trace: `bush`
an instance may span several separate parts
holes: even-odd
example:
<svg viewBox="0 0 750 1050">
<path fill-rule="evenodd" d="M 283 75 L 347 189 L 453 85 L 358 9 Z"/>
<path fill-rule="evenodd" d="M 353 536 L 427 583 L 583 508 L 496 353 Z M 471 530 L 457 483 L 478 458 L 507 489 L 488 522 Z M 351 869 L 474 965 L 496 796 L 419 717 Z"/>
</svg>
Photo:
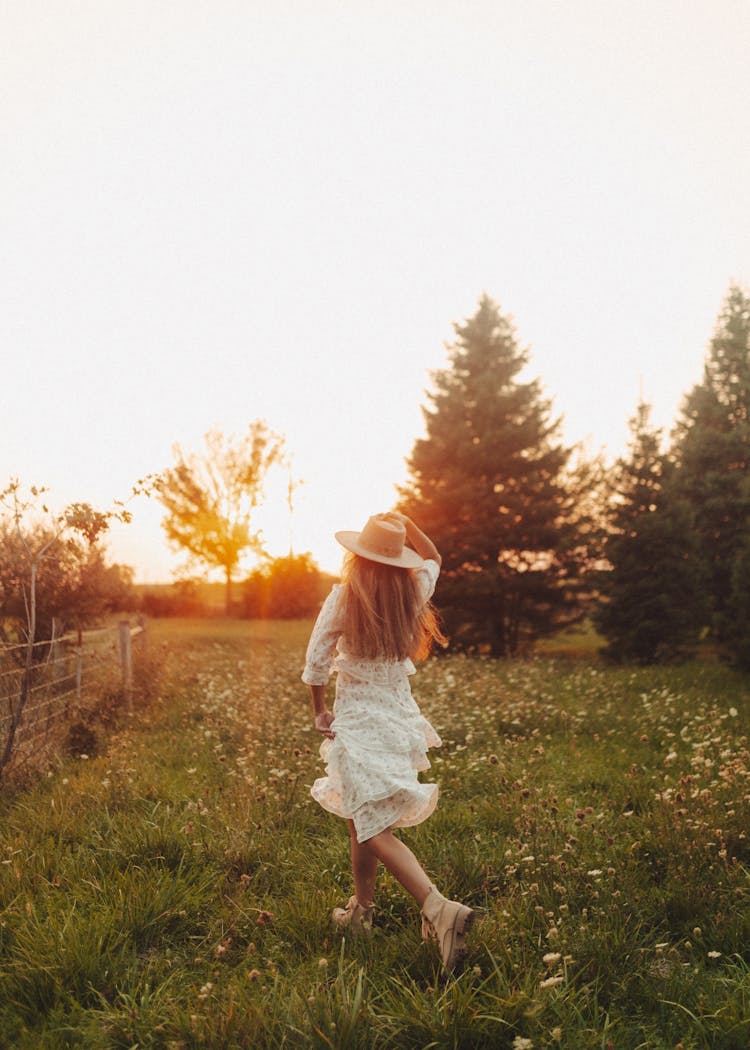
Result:
<svg viewBox="0 0 750 1050">
<path fill-rule="evenodd" d="M 52 544 L 40 564 L 36 584 L 36 638 L 51 638 L 53 618 L 58 620 L 58 633 L 76 627 L 88 627 L 110 611 L 133 611 L 137 604 L 133 581 L 133 570 L 126 566 L 106 564 L 104 551 L 96 544 L 89 545 L 68 537 Z M 29 589 L 29 555 L 11 520 L 0 517 L 0 619 L 2 626 L 0 637 L 9 642 L 24 640 L 27 625 L 26 600 Z M 26 541 L 31 548 L 41 547 L 53 534 L 40 525 L 27 531 Z"/>
<path fill-rule="evenodd" d="M 327 581 L 315 564 L 310 553 L 300 555 L 291 555 L 275 559 L 261 569 L 256 570 L 243 584 L 243 598 L 242 605 L 244 617 L 250 619 L 293 619 L 309 617 L 317 612 L 327 586 Z"/>
</svg>

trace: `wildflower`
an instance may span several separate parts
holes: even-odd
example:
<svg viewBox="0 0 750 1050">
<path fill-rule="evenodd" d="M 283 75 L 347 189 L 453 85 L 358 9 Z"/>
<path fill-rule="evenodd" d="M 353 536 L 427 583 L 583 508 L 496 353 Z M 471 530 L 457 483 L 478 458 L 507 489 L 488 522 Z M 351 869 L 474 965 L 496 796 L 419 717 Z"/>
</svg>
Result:
<svg viewBox="0 0 750 1050">
<path fill-rule="evenodd" d="M 722 953 L 718 951 L 712 950 L 707 953 L 708 958 L 713 959 L 715 959 L 721 957 Z"/>
<path fill-rule="evenodd" d="M 263 927 L 272 925 L 275 916 L 270 912 L 265 910 L 261 910 L 258 915 L 256 921 L 256 925 Z"/>
<path fill-rule="evenodd" d="M 553 925 L 547 932 L 546 937 L 549 941 L 553 941 L 558 939 L 559 935 L 559 931 L 556 926 Z"/>
<path fill-rule="evenodd" d="M 728 712 L 730 716 L 730 717 L 734 718 L 738 716 L 738 711 L 736 707 L 732 706 L 733 707 L 730 707 Z"/>
<path fill-rule="evenodd" d="M 328 959 L 322 956 L 318 961 L 318 968 L 323 970 L 327 969 L 328 965 Z"/>
<path fill-rule="evenodd" d="M 254 982 L 258 980 L 261 976 L 261 972 L 257 969 L 253 968 L 254 969 L 248 970 L 246 975 L 249 981 Z"/>
<path fill-rule="evenodd" d="M 564 981 L 564 976 L 552 976 L 541 981 L 540 984 L 540 988 L 547 988 L 554 987 L 558 985 Z"/>
<path fill-rule="evenodd" d="M 531 1039 L 519 1036 L 516 1036 L 512 1046 L 512 1050 L 533 1050 L 533 1042 Z"/>
<path fill-rule="evenodd" d="M 562 1040 L 562 1028 L 559 1026 L 557 1026 L 551 1030 L 550 1035 L 554 1041 L 559 1042 Z"/>
<path fill-rule="evenodd" d="M 546 953 L 543 957 L 543 962 L 547 965 L 551 967 L 560 960 L 561 956 L 559 952 L 552 952 Z"/>
<path fill-rule="evenodd" d="M 602 875 L 603 873 L 601 869 L 592 869 L 587 871 L 587 875 L 591 877 L 597 877 Z"/>
</svg>

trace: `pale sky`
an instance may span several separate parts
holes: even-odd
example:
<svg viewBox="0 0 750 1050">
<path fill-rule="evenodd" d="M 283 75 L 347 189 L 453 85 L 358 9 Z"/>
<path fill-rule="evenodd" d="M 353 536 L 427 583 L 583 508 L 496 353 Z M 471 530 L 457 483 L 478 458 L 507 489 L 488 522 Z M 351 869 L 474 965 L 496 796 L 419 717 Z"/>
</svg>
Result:
<svg viewBox="0 0 750 1050">
<path fill-rule="evenodd" d="M 641 386 L 659 424 L 670 430 L 683 395 L 700 378 L 705 351 L 730 281 L 750 281 L 750 4 L 745 0 L 433 0 L 429 2 L 197 0 L 0 0 L 0 421 L 0 489 L 10 475 L 52 488 L 55 501 L 86 500 L 102 507 L 127 494 L 138 476 L 170 466 L 173 442 L 197 450 L 211 425 L 237 433 L 258 417 L 286 436 L 302 486 L 293 525 L 294 546 L 335 571 L 341 559 L 332 531 L 360 527 L 370 513 L 391 506 L 422 419 L 430 371 L 444 366 L 453 323 L 472 315 L 484 290 L 515 320 L 520 342 L 532 350 L 528 376 L 540 376 L 570 441 L 621 453 Z M 158 505 L 136 500 L 133 525 L 115 530 L 110 556 L 135 566 L 140 581 L 166 580 L 180 560 L 163 543 Z M 287 552 L 290 525 L 280 482 L 272 485 L 263 525 L 272 554 Z"/>
</svg>

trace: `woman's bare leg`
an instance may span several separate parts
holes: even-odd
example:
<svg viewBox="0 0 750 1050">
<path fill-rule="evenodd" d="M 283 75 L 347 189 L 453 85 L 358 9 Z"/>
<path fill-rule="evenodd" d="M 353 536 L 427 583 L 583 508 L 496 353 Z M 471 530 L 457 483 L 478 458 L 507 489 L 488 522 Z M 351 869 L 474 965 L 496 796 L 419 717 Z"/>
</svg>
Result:
<svg viewBox="0 0 750 1050">
<path fill-rule="evenodd" d="M 388 829 L 359 844 L 360 849 L 366 848 L 376 861 L 380 861 L 409 894 L 413 896 L 421 908 L 432 887 L 431 882 L 412 851 Z"/>
<path fill-rule="evenodd" d="M 349 825 L 351 845 L 351 859 L 354 882 L 355 897 L 362 907 L 370 907 L 373 903 L 377 876 L 378 858 L 372 851 L 367 848 L 367 843 L 358 843 L 356 832 L 353 821 L 348 821 Z"/>
</svg>

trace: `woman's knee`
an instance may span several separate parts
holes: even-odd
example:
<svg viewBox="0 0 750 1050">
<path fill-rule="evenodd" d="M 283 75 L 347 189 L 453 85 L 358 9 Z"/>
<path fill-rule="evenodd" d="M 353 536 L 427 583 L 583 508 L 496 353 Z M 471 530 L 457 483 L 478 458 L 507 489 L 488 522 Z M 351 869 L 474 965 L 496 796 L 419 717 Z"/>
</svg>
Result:
<svg viewBox="0 0 750 1050">
<path fill-rule="evenodd" d="M 378 833 L 365 841 L 363 844 L 367 846 L 376 852 L 389 844 L 395 837 L 391 829 L 389 828 Z"/>
</svg>

